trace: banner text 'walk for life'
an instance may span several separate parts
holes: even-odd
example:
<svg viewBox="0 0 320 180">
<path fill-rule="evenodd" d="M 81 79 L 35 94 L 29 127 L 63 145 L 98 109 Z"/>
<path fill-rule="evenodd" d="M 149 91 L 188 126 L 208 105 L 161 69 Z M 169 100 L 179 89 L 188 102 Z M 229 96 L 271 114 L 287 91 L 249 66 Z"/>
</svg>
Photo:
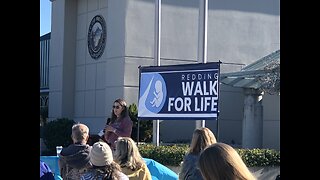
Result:
<svg viewBox="0 0 320 180">
<path fill-rule="evenodd" d="M 138 115 L 138 120 L 153 120 L 157 119 L 162 120 L 216 120 L 218 111 L 219 84 L 220 66 L 220 62 L 212 62 L 214 63 L 191 64 L 183 65 L 161 66 L 140 67 L 140 83 L 139 92 Z"/>
</svg>

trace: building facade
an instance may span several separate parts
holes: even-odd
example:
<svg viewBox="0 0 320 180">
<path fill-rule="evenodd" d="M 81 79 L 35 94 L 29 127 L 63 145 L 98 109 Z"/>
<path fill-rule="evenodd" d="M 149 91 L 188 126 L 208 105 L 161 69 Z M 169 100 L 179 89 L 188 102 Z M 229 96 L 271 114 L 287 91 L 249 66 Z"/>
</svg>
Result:
<svg viewBox="0 0 320 180">
<path fill-rule="evenodd" d="M 50 34 L 52 33 L 48 33 L 40 37 L 40 107 L 41 117 L 39 117 L 43 119 L 47 118 L 48 114 L 48 107 L 49 87 L 49 64 L 50 44 Z"/>
<path fill-rule="evenodd" d="M 123 98 L 130 104 L 137 103 L 139 87 L 139 66 L 155 66 L 154 56 L 155 30 L 155 0 L 52 0 L 52 25 L 49 56 L 49 89 L 49 120 L 65 117 L 87 124 L 92 133 L 98 133 L 104 126 L 106 118 L 110 116 L 113 101 L 118 98 Z M 208 0 L 208 52 L 207 56 L 208 62 L 221 61 L 221 73 L 236 72 L 248 65 L 273 52 L 280 49 L 280 2 L 276 0 L 253 1 L 249 0 L 232 1 Z M 161 3 L 161 65 L 166 65 L 198 63 L 198 42 L 199 0 L 166 0 Z M 206 125 L 218 136 L 219 141 L 236 146 L 243 146 L 243 138 L 245 133 L 243 129 L 245 112 L 244 105 L 247 91 L 242 88 L 221 84 L 220 89 L 220 113 L 217 121 L 206 121 Z M 263 107 L 262 116 L 262 125 L 258 133 L 262 135 L 258 142 L 244 147 L 254 147 L 280 149 L 280 95 L 260 95 L 260 103 Z M 160 142 L 176 142 L 190 140 L 195 126 L 195 121 L 183 121 L 168 120 L 160 122 Z"/>
</svg>

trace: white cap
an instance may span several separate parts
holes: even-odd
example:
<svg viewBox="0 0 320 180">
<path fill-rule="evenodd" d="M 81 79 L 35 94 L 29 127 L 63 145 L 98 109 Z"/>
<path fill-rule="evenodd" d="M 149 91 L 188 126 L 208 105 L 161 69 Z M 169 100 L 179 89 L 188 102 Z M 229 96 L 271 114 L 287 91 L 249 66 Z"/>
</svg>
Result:
<svg viewBox="0 0 320 180">
<path fill-rule="evenodd" d="M 98 166 L 103 166 L 110 165 L 113 161 L 113 157 L 112 152 L 108 144 L 104 142 L 100 141 L 95 143 L 94 143 L 91 150 L 89 155 L 90 157 L 90 161 L 93 165 Z"/>
</svg>

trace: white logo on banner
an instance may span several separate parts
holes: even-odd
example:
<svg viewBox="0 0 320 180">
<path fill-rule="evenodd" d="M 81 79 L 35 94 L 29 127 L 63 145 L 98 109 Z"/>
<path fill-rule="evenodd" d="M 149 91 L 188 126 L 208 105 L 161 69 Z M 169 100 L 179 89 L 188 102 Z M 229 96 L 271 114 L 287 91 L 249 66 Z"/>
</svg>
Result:
<svg viewBox="0 0 320 180">
<path fill-rule="evenodd" d="M 141 84 L 148 85 L 146 86 L 141 88 L 139 103 L 139 114 L 150 115 L 154 115 L 160 111 L 164 105 L 165 99 L 167 95 L 167 91 L 165 82 L 163 78 L 160 74 L 156 73 L 143 73 L 141 76 Z"/>
</svg>

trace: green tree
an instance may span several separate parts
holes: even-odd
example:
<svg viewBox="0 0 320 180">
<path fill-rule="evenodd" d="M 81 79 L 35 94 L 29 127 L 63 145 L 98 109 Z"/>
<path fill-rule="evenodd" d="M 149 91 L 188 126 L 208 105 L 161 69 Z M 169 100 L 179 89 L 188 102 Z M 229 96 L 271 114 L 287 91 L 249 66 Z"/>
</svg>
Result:
<svg viewBox="0 0 320 180">
<path fill-rule="evenodd" d="M 66 147 L 71 144 L 73 143 L 71 137 L 73 124 L 76 122 L 67 118 L 59 118 L 57 119 L 49 122 L 44 125 L 43 132 L 43 139 L 47 149 L 47 155 L 55 155 L 56 151 L 56 146 L 61 146 Z"/>
<path fill-rule="evenodd" d="M 152 129 L 153 125 L 152 124 L 152 120 L 142 120 L 144 121 L 139 121 L 139 142 L 152 142 Z M 137 142 L 138 136 L 137 138 L 138 124 L 138 109 L 135 103 L 134 103 L 129 106 L 129 115 L 132 121 L 133 121 L 133 125 L 131 137 L 133 140 Z"/>
</svg>

